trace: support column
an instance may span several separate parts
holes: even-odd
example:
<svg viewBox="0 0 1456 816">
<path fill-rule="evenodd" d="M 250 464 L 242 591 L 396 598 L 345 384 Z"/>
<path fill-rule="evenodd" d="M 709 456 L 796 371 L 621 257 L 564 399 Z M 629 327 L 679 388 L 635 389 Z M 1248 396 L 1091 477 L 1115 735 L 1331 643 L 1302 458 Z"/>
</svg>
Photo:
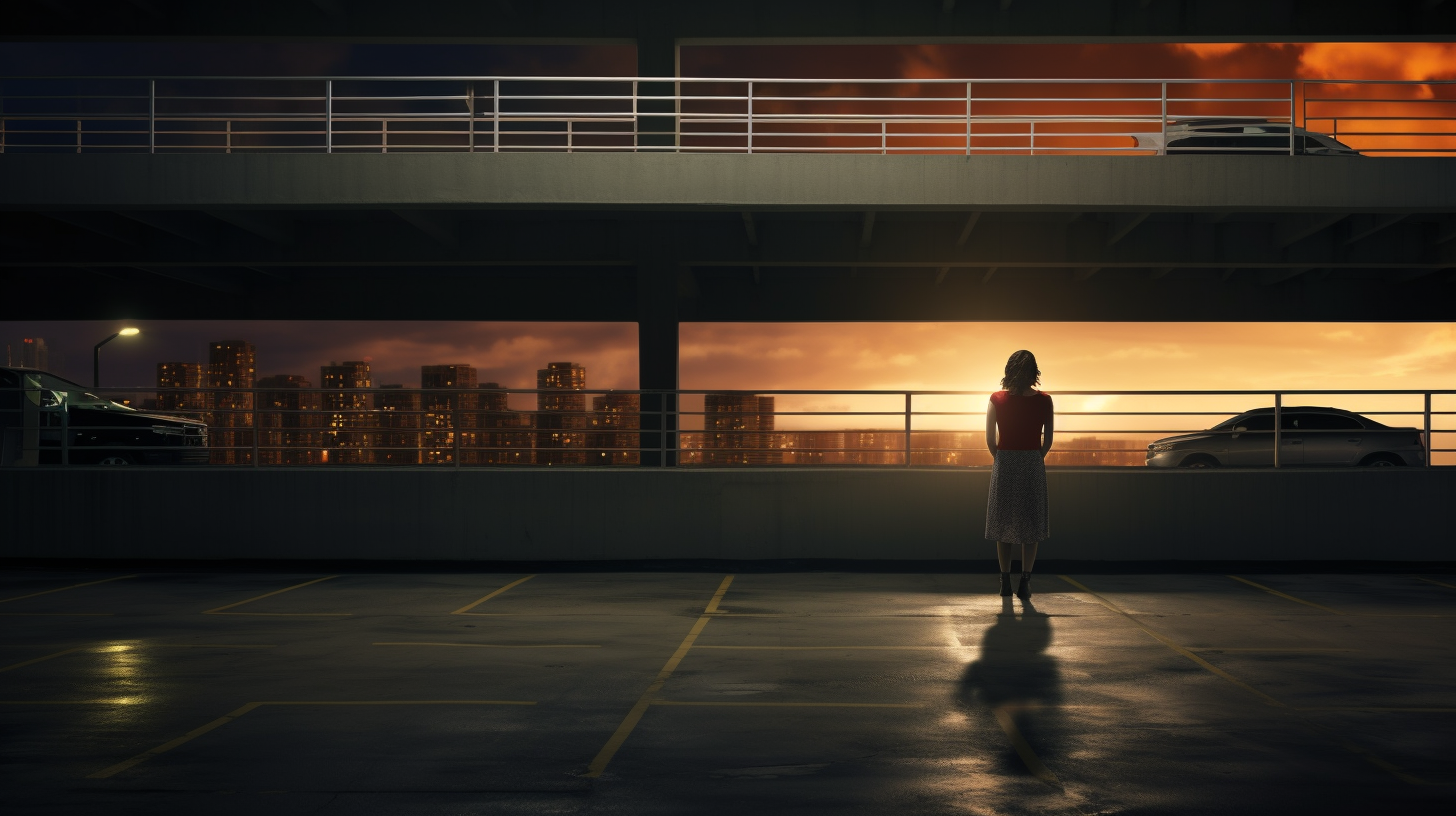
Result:
<svg viewBox="0 0 1456 816">
<path fill-rule="evenodd" d="M 637 77 L 678 77 L 677 47 L 671 19 L 673 2 L 657 2 L 642 2 L 639 6 L 637 46 Z M 639 98 L 637 124 L 639 148 L 650 150 L 676 150 L 676 102 L 672 99 L 656 100 Z M 641 97 L 663 96 L 672 97 L 677 93 L 674 83 L 638 83 L 638 92 Z"/>
<path fill-rule="evenodd" d="M 659 391 L 642 395 L 640 444 L 642 466 L 676 466 L 678 457 L 675 449 L 678 444 L 677 400 L 679 352 L 676 263 L 668 260 L 654 259 L 639 262 L 637 277 L 638 303 L 639 389 L 645 392 Z"/>
</svg>

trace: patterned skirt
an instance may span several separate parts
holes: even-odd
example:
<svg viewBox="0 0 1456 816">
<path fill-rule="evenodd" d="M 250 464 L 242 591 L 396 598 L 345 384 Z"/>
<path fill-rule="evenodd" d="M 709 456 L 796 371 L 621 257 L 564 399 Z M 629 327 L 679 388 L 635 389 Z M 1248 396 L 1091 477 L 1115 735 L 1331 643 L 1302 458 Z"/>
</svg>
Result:
<svg viewBox="0 0 1456 816">
<path fill-rule="evenodd" d="M 1039 542 L 1049 537 L 1047 486 L 1044 462 L 1040 450 L 998 450 L 994 459 L 989 489 L 985 538 L 993 541 L 1022 544 Z"/>
</svg>

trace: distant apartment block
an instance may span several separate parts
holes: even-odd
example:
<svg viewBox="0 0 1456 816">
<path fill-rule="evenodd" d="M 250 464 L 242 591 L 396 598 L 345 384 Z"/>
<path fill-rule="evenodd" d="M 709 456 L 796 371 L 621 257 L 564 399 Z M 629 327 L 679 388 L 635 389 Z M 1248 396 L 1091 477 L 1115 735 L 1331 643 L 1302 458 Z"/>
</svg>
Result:
<svg viewBox="0 0 1456 816">
<path fill-rule="evenodd" d="M 370 363 L 366 361 L 331 362 L 321 367 L 322 407 L 324 414 L 324 461 L 330 464 L 368 464 L 373 461 L 372 450 L 374 439 L 375 420 L 372 410 L 372 379 Z"/>
<path fill-rule="evenodd" d="M 207 396 L 202 390 L 204 383 L 204 367 L 201 363 L 179 362 L 160 362 L 156 368 L 156 384 L 158 388 L 156 407 L 163 410 L 174 411 L 201 411 L 207 407 Z"/>
<path fill-rule="evenodd" d="M 36 369 L 50 369 L 50 358 L 49 349 L 43 337 L 21 338 L 17 343 L 7 345 L 7 366 L 18 367 Z"/>
<path fill-rule="evenodd" d="M 208 393 L 207 402 L 212 464 L 244 464 L 252 461 L 253 394 L 250 389 L 255 388 L 256 352 L 254 345 L 244 340 L 222 340 L 209 342 L 206 375 L 206 387 L 213 390 Z"/>
<path fill-rule="evenodd" d="M 551 362 L 537 373 L 538 401 L 536 419 L 536 463 L 548 465 L 586 465 L 586 432 L 589 425 L 585 395 L 579 392 L 586 387 L 585 367 L 569 362 Z"/>
<path fill-rule="evenodd" d="M 457 440 L 456 435 L 465 419 L 464 413 L 476 410 L 479 401 L 476 390 L 477 370 L 468 364 L 457 364 L 422 365 L 421 372 L 422 428 L 423 462 L 427 464 L 453 463 L 456 459 L 458 443 L 463 443 L 463 439 Z"/>
<path fill-rule="evenodd" d="M 782 453 L 774 445 L 775 397 L 736 393 L 704 394 L 703 445 L 700 455 L 702 464 L 731 464 L 754 465 L 778 464 L 782 462 Z"/>
<path fill-rule="evenodd" d="M 323 419 L 320 396 L 313 388 L 312 383 L 301 375 L 276 375 L 258 379 L 257 429 L 259 434 L 259 463 L 267 465 L 308 465 L 323 463 Z"/>
<path fill-rule="evenodd" d="M 640 463 L 640 454 L 638 450 L 641 407 L 640 395 L 625 393 L 608 393 L 593 397 L 589 426 L 590 430 L 586 437 L 587 463 L 593 465 L 634 465 Z"/>
</svg>

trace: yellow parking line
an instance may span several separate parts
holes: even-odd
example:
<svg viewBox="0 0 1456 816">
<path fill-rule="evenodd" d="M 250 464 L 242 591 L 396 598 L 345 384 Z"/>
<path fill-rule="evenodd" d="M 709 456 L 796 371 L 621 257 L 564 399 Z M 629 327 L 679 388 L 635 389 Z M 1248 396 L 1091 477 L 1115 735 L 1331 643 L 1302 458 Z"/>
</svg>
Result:
<svg viewBox="0 0 1456 816">
<path fill-rule="evenodd" d="M 0 616 L 64 616 L 68 617 L 75 616 L 111 616 L 115 613 L 47 613 L 25 612 L 0 612 Z"/>
<path fill-rule="evenodd" d="M 1058 788 L 1062 787 L 1060 781 L 1041 761 L 1019 730 L 1007 706 L 997 706 L 992 710 L 997 723 L 1010 740 L 1014 749 L 1032 774 L 1045 783 Z"/>
<path fill-rule="evenodd" d="M 223 716 L 185 734 L 124 761 L 90 774 L 86 778 L 96 779 L 107 778 L 133 767 L 155 756 L 165 753 L 236 719 L 262 706 L 347 706 L 370 705 L 390 706 L 395 705 L 517 705 L 526 706 L 535 705 L 536 701 L 494 700 L 396 700 L 392 701 L 260 701 L 248 703 Z"/>
<path fill-rule="evenodd" d="M 0 599 L 0 603 L 6 603 L 72 589 L 89 586 L 120 580 L 138 577 L 139 574 L 131 574 L 94 581 L 81 583 L 10 598 Z"/>
<path fill-rule="evenodd" d="M 1267 704 L 1276 707 L 1283 708 L 1287 707 L 1284 703 L 1252 687 L 1205 660 L 1186 648 L 1179 645 L 1164 635 L 1148 627 L 1110 601 L 1104 598 L 1077 581 L 1061 574 L 1060 579 L 1085 592 L 1100 604 L 1125 618 L 1147 634 L 1174 651 L 1197 664 L 1201 667 L 1255 696 Z"/>
<path fill-rule="evenodd" d="M 0 672 L 5 672 L 42 662 L 87 649 L 90 647 L 82 646 L 70 648 L 54 653 L 13 664 L 4 667 L 0 667 Z"/>
<path fill-rule="evenodd" d="M 1268 704 L 1297 714 L 1298 710 L 1290 707 L 1274 698 L 1257 690 L 1204 660 L 1160 633 L 1146 626 L 1114 604 L 1068 576 L 1060 575 L 1061 579 L 1086 593 L 1095 601 L 1112 611 L 1122 616 L 1169 648 L 1188 658 L 1207 670 L 1261 699 Z M 1307 718 L 1300 717 L 1301 721 L 1320 730 L 1340 746 L 1410 784 L 1423 785 L 1429 783 L 1404 771 L 1381 757 L 1355 744 L 1320 724 Z"/>
<path fill-rule="evenodd" d="M 455 615 L 472 614 L 468 611 L 479 605 L 537 576 L 533 574 L 524 577 L 507 584 L 477 600 L 465 606 L 450 613 Z"/>
<path fill-rule="evenodd" d="M 1353 648 L 1293 647 L 1221 647 L 1209 646 L 1205 647 L 1189 646 L 1189 650 L 1197 652 L 1249 653 L 1345 653 L 1361 651 Z"/>
<path fill-rule="evenodd" d="M 76 700 L 0 700 L 0 705 L 22 706 L 29 705 L 126 705 L 135 704 L 136 698 L 113 698 L 111 699 Z"/>
<path fill-rule="evenodd" d="M 734 575 L 728 575 L 722 581 L 709 603 L 678 647 L 606 743 L 589 765 L 586 777 L 595 779 L 600 776 L 645 713 L 667 681 L 690 650 L 712 616 L 708 610 L 715 610 L 734 579 Z"/>
<path fill-rule="evenodd" d="M 276 595 L 335 578 L 339 577 L 337 574 L 311 580 L 270 592 L 241 601 L 204 611 L 202 614 L 220 614 L 266 616 L 346 616 L 351 613 L 240 613 L 223 611 Z"/>
<path fill-rule="evenodd" d="M 1332 706 L 1330 707 L 1308 707 L 1295 709 L 1304 712 L 1369 712 L 1392 713 L 1456 713 L 1456 708 L 1450 707 L 1386 707 L 1364 706 Z"/>
<path fill-rule="evenodd" d="M 925 651 L 939 651 L 949 648 L 961 648 L 948 646 L 904 646 L 882 645 L 810 646 L 740 645 L 698 645 L 698 649 L 737 650 L 788 650 L 821 651 L 864 650 L 877 651 L 884 650 Z"/>
<path fill-rule="evenodd" d="M 1345 613 L 1338 610 L 1296 597 L 1250 580 L 1234 575 L 1228 575 L 1227 577 L 1276 596 L 1336 615 L 1344 615 Z"/>
<path fill-rule="evenodd" d="M 893 709 L 922 708 L 927 706 L 917 703 L 862 703 L 840 702 L 764 702 L 742 701 L 695 701 L 673 700 L 653 700 L 650 705 L 659 706 L 722 707 L 774 707 L 797 708 L 889 708 Z"/>
<path fill-rule="evenodd" d="M 374 642 L 373 646 L 413 646 L 446 647 L 489 648 L 509 649 L 518 648 L 532 649 L 555 648 L 601 648 L 601 644 L 506 644 L 431 642 Z"/>
<path fill-rule="evenodd" d="M 1411 576 L 1418 580 L 1451 589 L 1456 589 L 1456 585 L 1439 581 L 1421 576 Z"/>
</svg>

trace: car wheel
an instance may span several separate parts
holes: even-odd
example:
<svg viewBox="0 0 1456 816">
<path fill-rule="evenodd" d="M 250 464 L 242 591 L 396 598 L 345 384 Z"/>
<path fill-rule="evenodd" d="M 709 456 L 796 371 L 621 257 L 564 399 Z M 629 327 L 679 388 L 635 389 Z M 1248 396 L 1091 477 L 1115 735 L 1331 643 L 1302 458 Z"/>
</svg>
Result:
<svg viewBox="0 0 1456 816">
<path fill-rule="evenodd" d="M 1403 465 L 1403 462 L 1394 456 L 1387 454 L 1375 454 L 1364 459 L 1361 463 L 1362 466 L 1371 467 L 1393 467 Z"/>
<path fill-rule="evenodd" d="M 1215 468 L 1219 466 L 1217 460 L 1212 457 L 1204 455 L 1198 455 L 1186 459 L 1180 463 L 1180 467 L 1204 469 Z"/>
<path fill-rule="evenodd" d="M 114 455 L 105 457 L 100 460 L 99 464 L 110 466 L 126 466 L 131 464 L 130 460 L 123 456 L 118 456 Z"/>
</svg>

